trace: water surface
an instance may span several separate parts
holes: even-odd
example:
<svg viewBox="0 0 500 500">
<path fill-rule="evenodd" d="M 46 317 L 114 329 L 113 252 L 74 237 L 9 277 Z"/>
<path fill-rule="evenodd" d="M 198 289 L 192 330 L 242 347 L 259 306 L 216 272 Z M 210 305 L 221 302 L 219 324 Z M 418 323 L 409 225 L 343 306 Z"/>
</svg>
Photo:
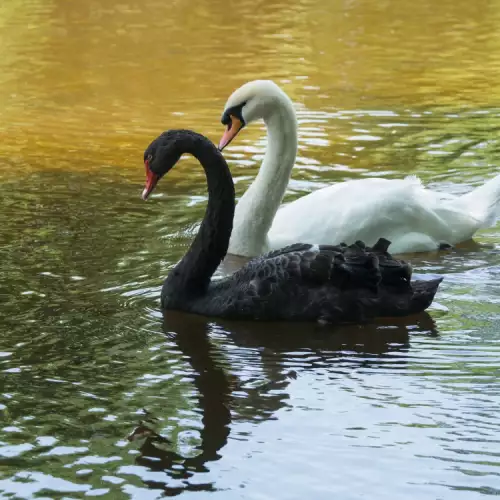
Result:
<svg viewBox="0 0 500 500">
<path fill-rule="evenodd" d="M 117 1 L 8 0 L 0 5 L 0 329 L 0 495 L 4 498 L 159 498 L 176 495 L 235 499 L 358 498 L 472 499 L 500 494 L 500 312 L 500 225 L 480 232 L 475 241 L 450 252 L 413 257 L 416 272 L 444 274 L 446 278 L 429 313 L 402 321 L 325 330 L 314 325 L 257 325 L 216 321 L 170 313 L 163 317 L 157 308 L 162 278 L 185 251 L 203 214 L 206 198 L 204 173 L 192 159 L 182 161 L 147 204 L 140 199 L 144 175 L 141 154 L 151 139 L 167 128 L 190 127 L 217 141 L 223 131 L 218 119 L 231 90 L 250 79 L 273 78 L 295 101 L 300 125 L 298 161 L 287 194 L 287 201 L 333 182 L 372 176 L 395 178 L 417 173 L 432 188 L 455 193 L 466 192 L 498 173 L 500 114 L 500 1 L 317 1 Z M 253 124 L 226 151 L 240 196 L 256 173 L 265 149 L 263 127 Z"/>
</svg>

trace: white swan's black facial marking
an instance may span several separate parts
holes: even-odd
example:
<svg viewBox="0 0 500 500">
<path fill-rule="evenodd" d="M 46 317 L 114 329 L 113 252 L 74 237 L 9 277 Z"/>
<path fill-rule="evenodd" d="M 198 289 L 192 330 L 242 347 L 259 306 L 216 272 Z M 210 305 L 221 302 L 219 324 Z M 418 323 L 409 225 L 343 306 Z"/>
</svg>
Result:
<svg viewBox="0 0 500 500">
<path fill-rule="evenodd" d="M 222 124 L 227 126 L 226 132 L 224 134 L 219 144 L 219 150 L 222 151 L 231 141 L 239 132 L 246 124 L 245 120 L 243 116 L 243 108 L 246 104 L 246 101 L 240 104 L 229 108 L 225 110 L 222 116 L 221 121 Z"/>
<path fill-rule="evenodd" d="M 238 118 L 244 127 L 246 124 L 242 114 L 243 108 L 246 104 L 246 100 L 245 102 L 227 109 L 224 112 L 221 119 L 221 123 L 226 126 L 231 127 L 231 116 Z"/>
</svg>

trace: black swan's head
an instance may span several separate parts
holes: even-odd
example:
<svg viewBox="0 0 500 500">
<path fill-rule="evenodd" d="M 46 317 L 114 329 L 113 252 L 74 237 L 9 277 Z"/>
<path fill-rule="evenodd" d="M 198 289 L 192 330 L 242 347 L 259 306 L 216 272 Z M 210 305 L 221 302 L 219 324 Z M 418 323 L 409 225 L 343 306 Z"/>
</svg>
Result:
<svg viewBox="0 0 500 500">
<path fill-rule="evenodd" d="M 155 187 L 158 182 L 165 174 L 169 172 L 178 161 L 184 151 L 182 149 L 182 143 L 189 131 L 181 130 L 170 130 L 163 133 L 153 141 L 146 149 L 144 153 L 144 162 L 146 173 L 146 184 L 141 197 L 146 200 Z"/>
</svg>

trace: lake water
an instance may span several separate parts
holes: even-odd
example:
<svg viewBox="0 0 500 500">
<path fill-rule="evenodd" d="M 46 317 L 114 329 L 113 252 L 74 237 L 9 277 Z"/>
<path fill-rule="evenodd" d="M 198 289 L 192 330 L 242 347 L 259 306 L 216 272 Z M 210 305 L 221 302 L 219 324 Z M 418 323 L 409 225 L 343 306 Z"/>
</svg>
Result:
<svg viewBox="0 0 500 500">
<path fill-rule="evenodd" d="M 472 500 L 500 493 L 500 223 L 454 251 L 412 257 L 417 273 L 440 273 L 446 277 L 428 314 L 394 323 L 326 329 L 313 325 L 262 325 L 220 322 L 158 311 L 161 280 L 183 254 L 204 211 L 206 196 L 204 173 L 192 158 L 181 163 L 146 204 L 140 197 L 144 181 L 143 150 L 156 135 L 168 128 L 190 127 L 218 142 L 223 130 L 219 120 L 225 100 L 236 87 L 253 78 L 271 78 L 281 85 L 295 102 L 300 125 L 299 156 L 287 194 L 287 201 L 333 182 L 370 176 L 398 178 L 417 173 L 431 188 L 462 194 L 500 171 L 500 1 L 360 0 L 120 1 L 4 0 L 0 8 L 0 498 L 60 498 L 153 499 L 180 494 L 195 498 L 266 500 L 392 498 Z M 225 152 L 241 195 L 256 174 L 266 146 L 263 125 L 247 127 Z"/>
</svg>

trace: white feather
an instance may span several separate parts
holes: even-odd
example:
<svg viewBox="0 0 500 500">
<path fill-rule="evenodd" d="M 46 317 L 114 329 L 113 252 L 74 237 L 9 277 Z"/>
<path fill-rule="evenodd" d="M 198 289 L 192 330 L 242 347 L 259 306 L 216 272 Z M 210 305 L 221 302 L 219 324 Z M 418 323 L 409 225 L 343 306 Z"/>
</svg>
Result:
<svg viewBox="0 0 500 500">
<path fill-rule="evenodd" d="M 456 244 L 470 239 L 478 229 L 494 224 L 499 214 L 500 196 L 500 175 L 470 193 L 459 197 L 426 189 L 418 177 L 412 174 L 401 180 L 373 178 L 343 182 L 316 191 L 280 208 L 296 157 L 297 147 L 297 123 L 292 102 L 278 86 L 270 81 L 254 81 L 245 84 L 231 95 L 225 109 L 244 103 L 242 113 L 246 123 L 263 118 L 267 127 L 268 147 L 257 177 L 237 204 L 229 253 L 251 257 L 295 243 L 331 244 L 348 243 L 360 240 L 372 246 L 381 236 L 391 241 L 390 252 L 398 253 L 436 250 L 441 243 Z"/>
</svg>

